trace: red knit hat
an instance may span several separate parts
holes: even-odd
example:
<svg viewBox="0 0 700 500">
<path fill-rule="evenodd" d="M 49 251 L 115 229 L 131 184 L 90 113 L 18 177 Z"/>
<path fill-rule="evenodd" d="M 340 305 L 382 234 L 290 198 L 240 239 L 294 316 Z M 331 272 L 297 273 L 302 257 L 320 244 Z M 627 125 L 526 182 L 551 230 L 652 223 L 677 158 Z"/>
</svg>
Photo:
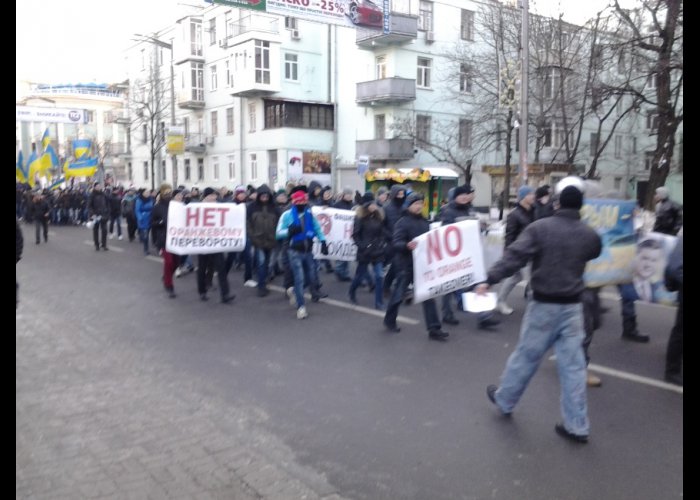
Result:
<svg viewBox="0 0 700 500">
<path fill-rule="evenodd" d="M 296 191 L 291 195 L 291 199 L 293 204 L 303 204 L 307 202 L 308 200 L 308 194 L 302 191 Z"/>
</svg>

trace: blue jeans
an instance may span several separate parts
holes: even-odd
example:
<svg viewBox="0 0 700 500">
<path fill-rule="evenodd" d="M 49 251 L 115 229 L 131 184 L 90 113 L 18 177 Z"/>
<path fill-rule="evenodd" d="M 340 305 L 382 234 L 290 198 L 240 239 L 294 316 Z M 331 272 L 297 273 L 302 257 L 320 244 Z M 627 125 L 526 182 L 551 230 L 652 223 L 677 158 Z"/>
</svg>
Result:
<svg viewBox="0 0 700 500">
<path fill-rule="evenodd" d="M 149 253 L 149 233 L 150 229 L 149 228 L 145 229 L 140 229 L 140 227 L 138 231 L 139 233 L 139 238 L 141 242 L 143 245 L 144 253 L 147 254 Z M 106 230 L 106 225 L 105 228 Z"/>
<path fill-rule="evenodd" d="M 495 394 L 495 399 L 498 406 L 504 413 L 511 413 L 521 398 L 530 380 L 537 370 L 545 354 L 553 345 L 556 358 L 561 389 L 560 396 L 560 408 L 566 430 L 578 435 L 589 435 L 589 420 L 587 415 L 586 372 L 586 364 L 582 344 L 584 336 L 583 317 L 583 307 L 581 303 L 569 304 L 561 304 L 547 303 L 530 300 L 527 306 L 521 328 L 519 340 L 515 350 L 509 357 L 501 379 L 500 385 Z"/>
<path fill-rule="evenodd" d="M 374 276 L 375 290 L 375 307 L 380 307 L 383 303 L 383 288 L 382 284 L 383 268 L 383 262 L 379 261 L 374 263 L 358 263 L 354 277 L 350 287 L 350 293 L 354 295 L 354 291 L 361 285 L 363 279 L 368 280 L 371 284 L 372 280 L 370 276 L 368 268 L 371 267 Z"/>
<path fill-rule="evenodd" d="M 268 270 L 272 250 L 268 249 L 262 249 L 255 247 L 255 260 L 257 268 L 257 285 L 259 289 L 266 289 Z"/>
<path fill-rule="evenodd" d="M 305 305 L 304 296 L 304 286 L 305 280 L 308 285 L 313 296 L 318 295 L 318 278 L 316 270 L 316 263 L 311 252 L 301 252 L 292 249 L 288 249 L 289 262 L 293 275 L 294 284 L 293 286 L 297 304 L 297 308 Z"/>
<path fill-rule="evenodd" d="M 349 278 L 349 261 L 336 261 L 335 266 L 335 271 L 336 275 L 339 279 L 342 278 Z"/>
</svg>

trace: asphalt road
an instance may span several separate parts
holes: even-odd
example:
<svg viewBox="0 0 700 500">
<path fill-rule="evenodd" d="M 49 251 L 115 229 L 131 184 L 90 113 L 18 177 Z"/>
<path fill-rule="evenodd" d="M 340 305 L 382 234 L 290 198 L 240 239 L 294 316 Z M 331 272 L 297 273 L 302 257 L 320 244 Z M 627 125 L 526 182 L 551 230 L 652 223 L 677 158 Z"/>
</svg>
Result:
<svg viewBox="0 0 700 500">
<path fill-rule="evenodd" d="M 450 337 L 446 344 L 427 339 L 420 306 L 401 307 L 400 334 L 386 333 L 367 290 L 357 291 L 362 308 L 348 304 L 346 283 L 338 283 L 332 275 L 321 275 L 330 298 L 308 305 L 309 319 L 297 320 L 277 280 L 270 296 L 260 299 L 252 288 L 244 288 L 241 270 L 228 276 L 236 298 L 231 305 L 220 304 L 214 291 L 209 302 L 199 302 L 193 273 L 175 280 L 177 299 L 167 299 L 160 281 L 162 268 L 157 257 L 144 258 L 139 243 L 110 240 L 110 252 L 95 252 L 88 229 L 77 227 L 51 227 L 49 244 L 33 245 L 33 226 L 24 226 L 25 254 L 17 267 L 20 295 L 16 335 L 16 489 L 18 498 L 237 498 L 468 499 L 670 499 L 683 497 L 683 390 L 662 382 L 665 347 L 676 309 L 661 306 L 638 305 L 639 330 L 652 336 L 649 345 L 622 341 L 618 302 L 606 292 L 604 304 L 610 308 L 591 345 L 592 368 L 603 380 L 603 387 L 588 390 L 591 439 L 585 446 L 567 442 L 553 432 L 559 419 L 559 385 L 554 360 L 544 361 L 510 420 L 502 417 L 486 397 L 485 387 L 497 381 L 515 344 L 525 304 L 520 286 L 511 295 L 515 312 L 493 331 L 477 330 L 475 316 L 459 312 L 460 325 L 449 327 Z"/>
</svg>

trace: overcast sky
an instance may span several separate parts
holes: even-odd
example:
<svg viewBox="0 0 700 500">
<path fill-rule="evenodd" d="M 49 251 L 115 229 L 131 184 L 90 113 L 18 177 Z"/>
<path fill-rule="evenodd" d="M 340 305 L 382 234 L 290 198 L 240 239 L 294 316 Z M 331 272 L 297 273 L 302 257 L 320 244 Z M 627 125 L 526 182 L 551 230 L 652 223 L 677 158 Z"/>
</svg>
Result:
<svg viewBox="0 0 700 500">
<path fill-rule="evenodd" d="M 156 31 L 167 26 L 193 9 L 186 5 L 209 6 L 202 0 L 84 0 L 16 0 L 16 72 L 17 82 L 24 81 L 54 83 L 81 83 L 86 82 L 109 83 L 123 80 L 125 76 L 123 53 L 133 33 L 146 33 Z M 576 22 L 591 16 L 609 2 L 607 0 L 530 0 L 530 10 L 544 14 L 555 15 L 560 10 L 564 10 L 566 19 Z"/>
</svg>

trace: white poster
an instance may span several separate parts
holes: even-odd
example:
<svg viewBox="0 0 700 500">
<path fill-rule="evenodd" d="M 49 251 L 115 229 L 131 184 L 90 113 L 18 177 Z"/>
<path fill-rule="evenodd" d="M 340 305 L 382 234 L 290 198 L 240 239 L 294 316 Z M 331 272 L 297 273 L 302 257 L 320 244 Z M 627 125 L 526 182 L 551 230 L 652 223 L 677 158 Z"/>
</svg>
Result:
<svg viewBox="0 0 700 500">
<path fill-rule="evenodd" d="M 315 259 L 327 259 L 345 261 L 356 261 L 357 247 L 352 239 L 352 235 L 354 227 L 355 212 L 351 210 L 345 210 L 315 206 L 312 209 L 312 213 L 318 220 L 325 237 L 329 252 L 327 256 L 321 255 L 321 246 L 317 239 L 314 242 L 313 253 Z"/>
<path fill-rule="evenodd" d="M 414 302 L 416 303 L 452 292 L 466 288 L 476 283 L 484 281 L 486 277 L 480 232 L 479 221 L 473 220 L 466 220 L 457 223 L 439 227 L 421 235 L 416 238 L 417 246 L 413 251 L 414 285 Z"/>
<path fill-rule="evenodd" d="M 245 204 L 225 203 L 191 203 L 186 205 L 176 201 L 169 202 L 166 248 L 168 252 L 180 255 L 205 254 L 242 251 L 245 247 L 246 233 L 246 213 Z"/>
</svg>

